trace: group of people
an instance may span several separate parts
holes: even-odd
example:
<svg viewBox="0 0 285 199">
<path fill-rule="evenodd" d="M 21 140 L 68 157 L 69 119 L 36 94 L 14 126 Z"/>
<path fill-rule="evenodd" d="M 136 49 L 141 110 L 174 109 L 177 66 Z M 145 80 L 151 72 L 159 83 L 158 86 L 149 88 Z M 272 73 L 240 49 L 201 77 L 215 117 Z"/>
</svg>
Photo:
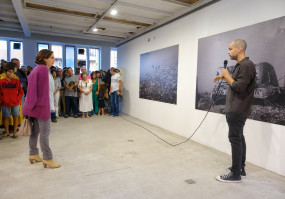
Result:
<svg viewBox="0 0 285 199">
<path fill-rule="evenodd" d="M 45 49 L 38 52 L 35 62 L 37 63 L 36 67 L 28 74 L 24 73 L 26 78 L 27 90 L 25 94 L 22 84 L 21 77 L 17 75 L 19 68 L 16 63 L 3 61 L 1 65 L 2 74 L 0 80 L 0 102 L 4 123 L 5 131 L 0 137 L 6 137 L 10 134 L 17 138 L 20 111 L 25 116 L 31 118 L 33 122 L 32 130 L 29 141 L 30 152 L 29 159 L 30 163 L 39 162 L 43 162 L 43 167 L 57 168 L 61 166 L 53 160 L 53 155 L 49 145 L 50 122 L 56 118 L 56 115 L 64 115 L 65 118 L 69 117 L 72 111 L 74 117 L 78 117 L 79 111 L 82 112 L 82 118 L 89 117 L 92 110 L 94 114 L 99 114 L 104 115 L 105 100 L 111 97 L 111 108 L 110 115 L 119 116 L 119 106 L 118 101 L 122 84 L 119 72 L 116 68 L 111 68 L 101 79 L 99 70 L 88 75 L 85 67 L 81 67 L 81 74 L 74 75 L 71 67 L 64 69 L 53 67 L 55 60 L 53 51 Z M 9 131 L 9 118 L 12 114 L 13 120 L 13 131 Z M 40 134 L 40 142 L 43 158 L 39 154 L 39 150 L 36 145 Z"/>
<path fill-rule="evenodd" d="M 28 85 L 28 81 L 27 77 L 33 68 L 24 66 L 20 67 L 20 62 L 17 58 L 13 58 L 10 63 L 4 60 L 1 60 L 0 75 L 0 107 L 1 105 L 0 114 L 0 125 L 5 127 L 5 131 L 0 133 L 0 139 L 4 138 L 9 136 L 13 138 L 17 138 L 18 125 L 22 123 L 23 118 L 22 114 L 22 107 L 25 97 L 27 90 Z M 8 128 L 13 125 L 12 129 Z"/>
<path fill-rule="evenodd" d="M 66 118 L 70 117 L 71 115 L 76 118 L 80 116 L 83 118 L 88 118 L 92 115 L 104 115 L 104 110 L 107 109 L 110 115 L 117 116 L 119 115 L 119 107 L 118 100 L 122 84 L 119 72 L 116 68 L 112 68 L 106 72 L 102 71 L 96 71 L 91 73 L 91 75 L 87 74 L 86 67 L 81 67 L 81 74 L 78 70 L 76 74 L 73 73 L 73 69 L 70 67 L 62 69 L 60 68 L 51 67 L 50 72 L 52 76 L 50 84 L 50 95 L 51 99 L 55 99 L 51 103 L 52 114 L 51 118 L 52 122 L 57 122 L 56 117 L 58 116 Z"/>
</svg>

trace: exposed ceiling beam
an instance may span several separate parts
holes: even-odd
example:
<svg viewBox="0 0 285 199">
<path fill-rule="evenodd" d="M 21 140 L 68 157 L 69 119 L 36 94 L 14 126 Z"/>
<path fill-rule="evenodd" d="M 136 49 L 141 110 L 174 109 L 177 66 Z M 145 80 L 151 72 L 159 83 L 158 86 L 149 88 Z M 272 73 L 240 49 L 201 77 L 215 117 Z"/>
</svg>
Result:
<svg viewBox="0 0 285 199">
<path fill-rule="evenodd" d="M 115 2 L 115 0 L 96 0 L 98 1 L 106 3 L 111 4 Z"/>
<path fill-rule="evenodd" d="M 100 36 L 108 37 L 115 38 L 123 39 L 126 37 L 113 35 L 107 34 L 103 34 L 99 32 L 100 33 L 93 34 L 95 33 L 83 32 L 84 34 L 88 34 Z"/>
<path fill-rule="evenodd" d="M 87 32 L 91 33 L 96 26 L 105 16 L 118 2 L 118 0 L 117 0 L 113 2 L 109 7 L 103 14 L 104 15 L 100 16 L 100 18 L 91 26 Z"/>
<path fill-rule="evenodd" d="M 60 8 L 68 10 L 77 11 L 85 13 L 90 13 L 94 14 L 99 13 L 101 14 L 105 11 L 102 9 L 93 8 L 77 5 L 69 3 L 65 3 L 52 0 L 24 0 L 24 4 L 28 3 L 40 5 L 46 6 L 54 8 Z"/>
<path fill-rule="evenodd" d="M 46 31 L 50 31 L 51 33 L 55 33 L 54 32 L 68 35 L 73 34 L 80 34 L 84 33 L 85 34 L 89 32 L 83 32 L 82 29 L 78 28 L 73 28 L 69 26 L 56 26 L 49 24 L 44 24 L 30 23 L 30 28 L 33 33 L 33 30 Z M 102 28 L 103 30 L 99 29 L 99 31 L 95 33 L 88 33 L 94 35 L 108 37 L 120 38 L 122 39 L 126 37 L 127 36 L 123 33 L 117 33 L 105 31 L 104 32 L 104 28 Z"/>
<path fill-rule="evenodd" d="M 120 5 L 126 7 L 137 9 L 150 12 L 163 15 L 170 16 L 174 13 L 170 12 L 169 12 L 156 9 L 145 7 L 137 5 L 127 3 L 123 2 L 119 2 L 118 5 Z"/>
<path fill-rule="evenodd" d="M 30 37 L 31 35 L 28 25 L 26 18 L 24 14 L 22 3 L 22 1 L 18 0 L 12 0 L 13 5 L 15 9 L 17 15 L 21 25 L 24 33 L 26 37 Z"/>
<path fill-rule="evenodd" d="M 22 32 L 22 28 L 21 27 L 17 28 L 3 27 L 2 26 L 0 31 L 11 31 Z"/>
<path fill-rule="evenodd" d="M 10 17 L 4 16 L 0 16 L 0 19 L 5 22 L 18 22 L 19 24 L 19 21 L 17 17 Z"/>
<path fill-rule="evenodd" d="M 0 27 L 4 27 L 17 28 L 21 28 L 21 25 L 18 23 L 0 23 Z"/>
<path fill-rule="evenodd" d="M 27 16 L 27 18 L 30 24 L 31 22 L 35 23 L 39 23 L 37 24 L 46 23 L 55 24 L 62 25 L 60 24 L 73 27 L 76 27 L 74 26 L 75 22 L 74 21 L 64 20 L 66 19 L 52 18 L 52 19 L 50 18 L 38 16 L 36 18 Z M 85 28 L 90 26 L 90 23 L 85 22 L 81 22 L 75 25 L 77 26 L 84 27 L 85 25 Z"/>
<path fill-rule="evenodd" d="M 34 18 L 36 16 L 43 16 L 48 19 L 55 20 L 55 18 L 63 19 L 65 20 L 67 19 L 75 23 L 72 24 L 80 23 L 81 19 L 82 20 L 91 22 L 90 23 L 91 25 L 94 20 L 94 17 L 83 16 L 79 15 L 73 15 L 65 13 L 60 13 L 51 11 L 35 9 L 33 8 L 25 8 L 25 16 L 26 14 L 28 21 L 30 18 Z M 76 19 L 80 20 L 80 21 L 75 21 Z"/>
<path fill-rule="evenodd" d="M 13 11 L 14 12 L 6 11 L 1 11 L 0 14 L 0 16 L 3 16 L 8 17 L 6 16 L 16 17 L 18 20 L 18 18 L 17 14 Z"/>
<path fill-rule="evenodd" d="M 66 31 L 71 30 L 80 30 L 80 31 L 84 28 L 86 28 L 86 26 L 82 26 L 76 25 L 78 26 L 72 26 L 68 24 L 56 24 L 52 22 L 45 22 L 41 21 L 40 24 L 38 21 L 34 20 L 30 20 L 29 23 L 30 28 L 32 26 L 39 26 L 53 28 L 60 28 L 68 30 Z"/>
<path fill-rule="evenodd" d="M 128 14 L 119 12 L 116 16 L 117 16 L 117 18 L 125 19 L 127 20 L 131 20 L 144 23 L 149 24 L 153 24 L 157 22 L 159 20 L 150 18 L 134 15 Z"/>
<path fill-rule="evenodd" d="M 9 3 L 1 2 L 0 3 L 0 7 L 4 7 L 13 8 L 13 5 Z"/>
<path fill-rule="evenodd" d="M 36 9 L 48 11 L 62 13 L 76 15 L 80 16 L 95 17 L 97 16 L 97 13 L 90 13 L 78 11 L 66 9 L 64 8 L 60 8 L 53 6 L 49 6 L 37 4 L 31 3 L 27 3 L 25 4 L 27 8 L 31 8 Z"/>
<path fill-rule="evenodd" d="M 173 0 L 160 0 L 162 1 L 177 5 L 179 5 L 185 7 L 189 7 L 190 5 L 186 3 L 183 3 L 179 1 Z"/>
<path fill-rule="evenodd" d="M 200 0 L 160 0 L 163 1 L 168 2 L 174 4 L 183 6 L 187 7 L 192 6 L 190 5 L 196 2 Z"/>
<path fill-rule="evenodd" d="M 108 16 L 104 17 L 104 20 L 106 20 L 116 23 L 122 23 L 130 25 L 138 26 L 143 27 L 147 27 L 153 25 L 151 24 L 143 23 L 135 21 L 130 20 L 120 19 L 112 17 L 106 17 Z"/>
<path fill-rule="evenodd" d="M 32 33 L 44 34 L 45 35 L 59 36 L 75 38 L 86 39 L 91 39 L 95 40 L 97 39 L 101 41 L 116 42 L 122 39 L 117 38 L 113 38 L 107 37 L 99 36 L 92 34 L 85 34 L 83 38 L 82 33 L 81 34 L 73 33 L 68 34 L 61 32 L 53 32 L 41 30 L 32 30 Z"/>
</svg>

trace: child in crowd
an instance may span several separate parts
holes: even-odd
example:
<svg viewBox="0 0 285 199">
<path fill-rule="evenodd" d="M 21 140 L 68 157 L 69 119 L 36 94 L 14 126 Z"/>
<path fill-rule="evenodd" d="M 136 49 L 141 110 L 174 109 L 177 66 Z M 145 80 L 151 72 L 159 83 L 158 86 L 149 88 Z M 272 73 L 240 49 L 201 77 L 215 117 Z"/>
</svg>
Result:
<svg viewBox="0 0 285 199">
<path fill-rule="evenodd" d="M 17 132 L 18 125 L 19 121 L 19 105 L 21 101 L 23 94 L 23 90 L 21 86 L 20 80 L 13 78 L 15 67 L 16 69 L 16 64 L 12 62 L 8 62 L 4 68 L 4 73 L 6 77 L 5 78 L 0 80 L 0 104 L 2 107 L 2 112 L 4 120 L 4 126 L 5 130 L 4 137 L 6 137 L 10 135 L 10 137 L 16 138 L 18 137 Z M 13 132 L 9 132 L 9 118 L 11 114 L 13 117 Z"/>
<path fill-rule="evenodd" d="M 104 100 L 104 95 L 106 91 L 106 86 L 103 84 L 101 84 L 99 88 L 99 95 L 98 93 L 99 105 L 98 103 L 99 111 L 98 116 L 101 115 L 103 116 L 104 114 L 104 109 L 105 105 Z"/>
</svg>

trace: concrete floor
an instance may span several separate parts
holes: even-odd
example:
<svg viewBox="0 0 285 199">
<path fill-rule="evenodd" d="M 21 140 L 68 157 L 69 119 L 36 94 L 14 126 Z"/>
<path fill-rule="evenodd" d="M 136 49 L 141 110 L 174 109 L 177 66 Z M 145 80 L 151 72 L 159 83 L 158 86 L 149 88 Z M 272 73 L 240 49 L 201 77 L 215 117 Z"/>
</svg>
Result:
<svg viewBox="0 0 285 199">
<path fill-rule="evenodd" d="M 110 198 L 119 199 L 181 199 L 198 198 L 225 199 L 230 198 L 263 199 L 270 198 L 278 199 L 285 198 L 285 177 L 270 172 L 247 163 L 247 178 L 241 183 L 228 184 L 217 182 L 214 177 L 218 174 L 225 174 L 231 161 L 231 157 L 191 141 L 177 147 L 171 147 L 162 142 L 145 130 L 118 117 L 114 118 L 107 116 L 100 117 L 96 116 L 89 119 L 60 118 L 56 124 L 51 124 L 50 146 L 54 154 L 54 159 L 63 166 L 58 169 L 44 169 L 41 163 L 30 164 L 28 160 L 28 137 L 21 137 L 17 140 L 11 139 L 0 140 L 0 199 L 49 199 L 53 198 L 68 199 L 79 199 L 83 198 L 98 199 L 106 199 Z M 124 115 L 123 116 L 144 126 L 168 140 L 175 142 L 181 141 L 185 139 L 157 127 L 131 117 Z M 192 185 L 184 181 L 189 179 L 194 181 Z"/>
</svg>

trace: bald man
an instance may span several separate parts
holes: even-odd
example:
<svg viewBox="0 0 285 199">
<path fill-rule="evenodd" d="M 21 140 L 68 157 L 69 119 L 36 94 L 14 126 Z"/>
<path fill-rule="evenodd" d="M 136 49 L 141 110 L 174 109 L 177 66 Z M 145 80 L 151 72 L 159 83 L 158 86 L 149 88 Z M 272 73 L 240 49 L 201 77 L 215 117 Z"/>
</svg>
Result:
<svg viewBox="0 0 285 199">
<path fill-rule="evenodd" d="M 225 110 L 226 116 L 226 120 L 228 124 L 229 130 L 228 136 L 231 144 L 232 154 L 232 166 L 228 168 L 231 170 L 228 174 L 221 176 L 216 177 L 217 180 L 223 182 L 241 182 L 241 178 L 246 176 L 245 168 L 246 152 L 246 146 L 245 139 L 243 133 L 243 128 L 245 124 L 247 118 L 250 114 L 250 111 L 253 99 L 255 86 L 255 79 L 256 73 L 255 66 L 251 60 L 245 55 L 247 44 L 245 40 L 241 39 L 236 39 L 230 43 L 229 48 L 228 54 L 231 59 L 237 62 L 233 71 L 232 77 L 227 69 L 222 69 L 222 74 L 214 78 L 214 82 L 224 79 L 229 85 L 229 88 L 227 92 Z"/>
</svg>

